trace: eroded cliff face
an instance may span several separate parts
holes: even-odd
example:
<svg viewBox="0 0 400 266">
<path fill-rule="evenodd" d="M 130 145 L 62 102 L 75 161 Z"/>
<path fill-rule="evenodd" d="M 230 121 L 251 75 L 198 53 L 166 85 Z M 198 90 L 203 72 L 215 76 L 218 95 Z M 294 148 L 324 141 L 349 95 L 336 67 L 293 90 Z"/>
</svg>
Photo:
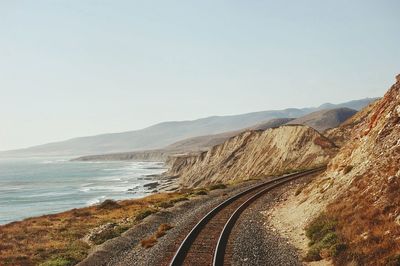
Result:
<svg viewBox="0 0 400 266">
<path fill-rule="evenodd" d="M 338 234 L 349 247 L 335 258 L 334 262 L 338 265 L 345 265 L 350 262 L 360 265 L 387 265 L 394 262 L 399 261 L 400 247 L 400 88 L 400 75 L 396 77 L 397 81 L 390 89 L 383 98 L 365 109 L 353 120 L 349 122 L 345 131 L 349 133 L 348 140 L 333 159 L 329 163 L 327 171 L 311 184 L 298 196 L 293 196 L 284 205 L 277 209 L 273 215 L 275 222 L 284 221 L 292 226 L 289 230 L 298 228 L 299 224 L 304 227 L 314 215 L 325 212 L 338 221 L 337 228 Z"/>
<path fill-rule="evenodd" d="M 181 185 L 185 187 L 191 187 L 213 183 L 224 182 L 231 182 L 273 175 L 298 169 L 312 168 L 322 164 L 326 164 L 331 156 L 334 155 L 337 150 L 336 146 L 330 141 L 315 130 L 307 126 L 295 125 L 290 126 L 288 125 L 264 131 L 248 131 L 240 134 L 228 140 L 222 144 L 214 147 L 210 150 L 196 155 L 190 155 L 176 158 L 170 170 L 167 175 L 179 176 Z"/>
</svg>

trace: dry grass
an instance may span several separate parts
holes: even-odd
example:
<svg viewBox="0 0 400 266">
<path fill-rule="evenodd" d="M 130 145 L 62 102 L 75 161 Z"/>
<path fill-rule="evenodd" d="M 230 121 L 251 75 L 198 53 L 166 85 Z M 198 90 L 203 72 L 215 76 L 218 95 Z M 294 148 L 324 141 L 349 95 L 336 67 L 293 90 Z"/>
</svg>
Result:
<svg viewBox="0 0 400 266">
<path fill-rule="evenodd" d="M 337 218 L 338 223 L 336 228 L 338 232 L 349 244 L 349 248 L 334 260 L 337 265 L 342 265 L 353 260 L 360 265 L 400 265 L 392 263 L 399 258 L 400 252 L 400 225 L 395 221 L 400 212 L 400 199 L 399 195 L 400 187 L 400 182 L 398 178 L 389 182 L 386 178 L 376 178 L 376 174 L 370 174 L 357 177 L 354 182 L 353 191 L 349 191 L 329 206 L 327 212 Z"/>
<path fill-rule="evenodd" d="M 141 243 L 142 247 L 146 248 L 150 248 L 154 246 L 157 242 L 157 239 L 165 235 L 167 231 L 173 228 L 174 227 L 168 224 L 161 224 L 158 228 L 158 229 L 153 235 L 148 238 L 141 240 Z"/>
<path fill-rule="evenodd" d="M 161 193 L 149 196 L 142 199 L 128 200 L 115 202 L 111 201 L 107 201 L 101 205 L 78 209 L 74 209 L 66 212 L 38 217 L 30 218 L 20 222 L 14 222 L 0 227 L 0 265 L 11 265 L 15 266 L 22 265 L 26 266 L 43 264 L 44 265 L 69 265 L 77 263 L 86 257 L 91 246 L 83 240 L 92 230 L 108 223 L 112 223 L 116 225 L 108 232 L 98 239 L 97 243 L 101 243 L 109 239 L 119 235 L 141 220 L 135 217 L 143 218 L 157 211 L 153 206 L 159 203 L 174 200 L 185 196 L 180 193 Z"/>
<path fill-rule="evenodd" d="M 157 242 L 157 237 L 155 236 L 151 236 L 151 237 L 141 240 L 141 243 L 142 247 L 146 248 L 150 248 L 154 246 Z"/>
</svg>

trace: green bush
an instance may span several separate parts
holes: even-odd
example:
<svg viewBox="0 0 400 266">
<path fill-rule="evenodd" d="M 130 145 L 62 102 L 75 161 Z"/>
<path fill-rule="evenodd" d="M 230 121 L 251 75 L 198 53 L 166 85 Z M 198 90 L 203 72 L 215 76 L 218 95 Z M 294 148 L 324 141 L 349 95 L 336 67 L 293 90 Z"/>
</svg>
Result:
<svg viewBox="0 0 400 266">
<path fill-rule="evenodd" d="M 312 246 L 308 251 L 306 256 L 305 259 L 307 261 L 318 261 L 322 259 L 320 255 L 320 248 L 315 246 Z"/>
<path fill-rule="evenodd" d="M 67 259 L 63 258 L 52 258 L 38 265 L 41 266 L 67 266 L 74 265 L 75 263 Z"/>
<path fill-rule="evenodd" d="M 305 259 L 308 261 L 316 261 L 321 260 L 321 255 L 320 257 L 321 250 L 325 249 L 329 250 L 330 257 L 334 257 L 347 248 L 346 244 L 342 243 L 336 232 L 337 221 L 323 213 L 311 222 L 306 228 L 306 236 L 310 239 L 309 246 L 310 247 Z"/>
</svg>

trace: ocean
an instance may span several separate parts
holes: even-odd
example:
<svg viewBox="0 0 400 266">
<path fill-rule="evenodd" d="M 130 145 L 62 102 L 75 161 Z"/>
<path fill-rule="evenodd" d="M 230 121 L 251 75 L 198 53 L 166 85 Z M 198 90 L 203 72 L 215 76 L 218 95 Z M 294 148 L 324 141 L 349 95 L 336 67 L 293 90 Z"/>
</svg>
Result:
<svg viewBox="0 0 400 266">
<path fill-rule="evenodd" d="M 70 161 L 64 158 L 32 158 L 28 159 L 14 158 L 0 158 L 0 225 L 30 217 L 59 212 L 74 208 L 83 207 L 99 203 L 107 199 L 113 199 L 117 200 L 142 197 L 150 193 L 143 185 L 154 182 L 150 176 L 167 171 L 162 162 L 82 162 Z"/>
</svg>

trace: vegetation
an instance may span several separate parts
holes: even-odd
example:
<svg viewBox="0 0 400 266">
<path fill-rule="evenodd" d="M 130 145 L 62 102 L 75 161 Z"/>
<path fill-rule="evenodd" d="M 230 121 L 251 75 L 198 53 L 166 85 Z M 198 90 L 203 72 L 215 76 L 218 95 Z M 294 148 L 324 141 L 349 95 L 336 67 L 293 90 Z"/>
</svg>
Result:
<svg viewBox="0 0 400 266">
<path fill-rule="evenodd" d="M 162 202 L 187 200 L 186 194 L 178 193 L 159 193 L 141 199 L 118 201 L 107 200 L 98 205 L 85 208 L 71 210 L 66 212 L 38 217 L 30 218 L 23 221 L 10 223 L 6 225 L 0 226 L 0 265 L 10 265 L 14 266 L 19 265 L 42 265 L 46 266 L 61 265 L 73 265 L 84 259 L 87 255 L 91 245 L 100 244 L 123 233 L 146 217 L 157 211 L 154 206 Z M 95 231 L 110 223 L 113 226 L 107 227 L 103 230 Z M 90 235 L 92 241 L 83 240 Z"/>
<path fill-rule="evenodd" d="M 157 239 L 165 235 L 167 231 L 173 228 L 174 227 L 168 224 L 161 224 L 155 233 L 149 237 L 145 239 L 141 240 L 141 243 L 142 247 L 146 248 L 150 248 L 154 246 L 157 242 Z"/>
<path fill-rule="evenodd" d="M 104 201 L 100 204 L 99 204 L 97 208 L 100 209 L 111 209 L 120 208 L 120 206 L 116 201 L 109 199 L 108 199 Z"/>
<path fill-rule="evenodd" d="M 346 249 L 346 245 L 342 243 L 336 231 L 337 221 L 325 214 L 321 214 L 309 224 L 306 228 L 306 235 L 310 240 L 309 245 L 310 247 L 305 259 L 308 261 L 316 261 L 320 260 L 324 257 L 333 257 L 337 256 L 340 252 Z"/>
<path fill-rule="evenodd" d="M 226 187 L 226 185 L 221 183 L 218 184 L 213 185 L 212 184 L 209 188 L 210 191 L 218 189 L 225 189 Z"/>
<path fill-rule="evenodd" d="M 152 214 L 157 212 L 157 210 L 152 208 L 146 208 L 142 210 L 137 214 L 136 215 L 135 220 L 138 221 L 140 221 L 149 216 Z"/>
</svg>

